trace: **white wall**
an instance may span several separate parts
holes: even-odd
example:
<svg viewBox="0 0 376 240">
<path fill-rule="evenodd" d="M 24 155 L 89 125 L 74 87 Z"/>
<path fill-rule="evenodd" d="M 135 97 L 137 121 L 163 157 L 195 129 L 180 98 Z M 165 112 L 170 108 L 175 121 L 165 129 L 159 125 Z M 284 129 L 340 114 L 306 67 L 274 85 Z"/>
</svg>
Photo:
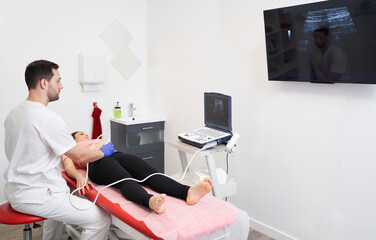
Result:
<svg viewBox="0 0 376 240">
<path fill-rule="evenodd" d="M 70 131 L 83 130 L 92 135 L 92 102 L 97 101 L 102 110 L 101 121 L 104 134 L 109 132 L 109 117 L 116 102 L 119 101 L 123 108 L 130 102 L 134 102 L 137 108 L 137 113 L 146 113 L 147 109 L 146 38 L 146 1 L 134 0 L 82 0 L 78 1 L 70 0 L 57 0 L 53 1 L 45 0 L 17 0 L 13 1 L 0 1 L 0 75 L 1 79 L 0 98 L 0 147 L 0 202 L 6 201 L 3 194 L 4 182 L 3 173 L 8 164 L 4 151 L 4 130 L 3 126 L 6 115 L 12 107 L 27 98 L 27 89 L 24 79 L 25 66 L 33 60 L 44 59 L 53 61 L 59 64 L 59 69 L 62 79 L 63 88 L 59 101 L 48 104 L 48 108 L 62 115 Z M 129 45 L 131 49 L 142 62 L 141 66 L 128 81 L 123 80 L 110 63 L 114 56 L 112 52 L 99 36 L 115 19 L 119 20 L 133 38 Z M 84 50 L 104 52 L 106 59 L 107 81 L 99 92 L 84 93 L 78 79 L 78 54 Z"/>
<path fill-rule="evenodd" d="M 231 95 L 233 99 L 233 129 L 241 135 L 235 156 L 230 159 L 230 174 L 238 181 L 238 194 L 228 200 L 248 212 L 252 221 L 280 233 L 299 239 L 315 240 L 320 239 L 376 239 L 376 229 L 373 225 L 376 212 L 376 188 L 372 187 L 376 179 L 376 156 L 374 136 L 376 132 L 376 85 L 340 84 L 329 85 L 321 84 L 278 82 L 267 82 L 266 53 L 264 39 L 263 10 L 284 6 L 307 3 L 301 0 L 259 1 L 237 0 L 233 1 L 213 0 L 203 1 L 149 0 L 148 5 L 148 59 L 149 103 L 150 111 L 165 114 L 166 120 L 165 141 L 176 140 L 177 133 L 202 126 L 203 120 L 203 91 L 216 91 Z M 166 146 L 166 172 L 171 173 L 178 171 L 180 166 L 177 151 Z M 224 156 L 219 155 L 217 165 L 224 166 Z M 195 166 L 203 165 L 203 159 L 194 161 Z"/>
<path fill-rule="evenodd" d="M 339 84 L 329 85 L 298 83 L 267 82 L 262 10 L 266 9 L 304 3 L 308 0 L 253 1 L 241 0 L 228 1 L 218 0 L 198 1 L 167 0 L 149 1 L 130 0 L 90 1 L 57 0 L 53 2 L 45 0 L 0 1 L 0 73 L 2 86 L 0 90 L 0 121 L 2 125 L 10 108 L 27 97 L 27 91 L 23 76 L 25 66 L 33 60 L 43 58 L 58 62 L 64 87 L 59 101 L 50 104 L 49 108 L 61 114 L 71 130 L 82 129 L 91 133 L 91 121 L 92 101 L 97 101 L 103 110 L 102 121 L 104 132 L 109 132 L 108 118 L 116 101 L 120 101 L 124 107 L 130 101 L 135 102 L 139 113 L 158 113 L 166 116 L 166 141 L 176 140 L 176 133 L 201 126 L 203 122 L 203 91 L 216 91 L 231 95 L 233 99 L 233 127 L 241 136 L 237 153 L 230 160 L 230 174 L 238 181 L 238 194 L 228 200 L 248 212 L 252 221 L 299 239 L 376 239 L 376 230 L 372 225 L 376 211 L 376 192 L 372 184 L 376 179 L 376 168 L 373 136 L 376 131 L 376 90 L 374 85 Z M 133 37 L 130 47 L 143 62 L 142 66 L 129 81 L 124 81 L 110 65 L 113 55 L 98 36 L 114 19 L 119 19 Z M 77 54 L 84 49 L 102 50 L 106 54 L 108 81 L 99 93 L 83 93 L 78 82 Z M 166 145 L 166 172 L 173 173 L 180 169 L 177 151 Z M 4 152 L 0 150 L 0 174 L 6 169 L 7 161 Z M 0 126 L 0 146 L 4 144 L 4 129 Z M 218 165 L 224 167 L 224 156 L 218 155 Z M 194 166 L 203 166 L 203 160 L 197 159 Z M 0 176 L 0 190 L 4 185 L 4 180 Z M 0 191 L 0 202 L 4 201 L 3 191 Z"/>
</svg>

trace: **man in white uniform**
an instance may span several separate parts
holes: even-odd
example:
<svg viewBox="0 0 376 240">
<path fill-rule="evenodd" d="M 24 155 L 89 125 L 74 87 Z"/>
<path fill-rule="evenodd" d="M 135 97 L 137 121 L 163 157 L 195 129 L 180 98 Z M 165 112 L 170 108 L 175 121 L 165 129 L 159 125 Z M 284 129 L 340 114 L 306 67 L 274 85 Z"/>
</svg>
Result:
<svg viewBox="0 0 376 240">
<path fill-rule="evenodd" d="M 343 79 L 343 75 L 346 71 L 347 59 L 345 53 L 337 46 L 331 43 L 330 40 L 329 27 L 320 27 L 314 31 L 313 35 L 315 44 L 317 48 L 312 52 L 310 57 L 311 71 L 311 80 L 318 80 L 322 82 L 334 82 Z"/>
<path fill-rule="evenodd" d="M 63 222 L 83 226 L 82 239 L 95 239 L 102 240 L 107 239 L 110 222 L 109 214 L 100 208 L 96 206 L 84 211 L 77 210 L 69 202 L 69 188 L 61 175 L 59 164 L 61 160 L 61 155 L 64 154 L 75 161 L 83 163 L 92 162 L 115 153 L 111 143 L 103 146 L 100 150 L 90 150 L 79 147 L 69 133 L 61 117 L 46 108 L 49 102 L 58 100 L 62 86 L 57 64 L 44 60 L 38 60 L 29 64 L 25 71 L 25 79 L 29 92 L 28 98 L 12 109 L 5 121 L 5 152 L 10 164 L 3 175 L 7 182 L 5 188 L 5 196 L 15 210 L 21 212 L 47 218 L 44 222 L 43 240 L 61 239 L 63 227 Z M 89 206 L 91 202 L 85 199 L 72 195 L 74 204 L 85 206 Z"/>
</svg>

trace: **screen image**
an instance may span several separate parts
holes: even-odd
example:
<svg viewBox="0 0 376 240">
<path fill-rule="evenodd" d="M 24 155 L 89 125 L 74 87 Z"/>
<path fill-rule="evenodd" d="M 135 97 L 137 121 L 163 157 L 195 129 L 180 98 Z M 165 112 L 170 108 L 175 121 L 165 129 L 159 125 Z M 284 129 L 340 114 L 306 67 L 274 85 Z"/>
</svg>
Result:
<svg viewBox="0 0 376 240">
<path fill-rule="evenodd" d="M 231 97 L 225 95 L 213 93 L 205 93 L 205 122 L 207 125 L 217 127 L 231 131 Z"/>
<path fill-rule="evenodd" d="M 334 0 L 268 10 L 264 11 L 265 34 L 268 74 L 269 80 L 332 83 L 376 83 L 376 0 Z"/>
</svg>

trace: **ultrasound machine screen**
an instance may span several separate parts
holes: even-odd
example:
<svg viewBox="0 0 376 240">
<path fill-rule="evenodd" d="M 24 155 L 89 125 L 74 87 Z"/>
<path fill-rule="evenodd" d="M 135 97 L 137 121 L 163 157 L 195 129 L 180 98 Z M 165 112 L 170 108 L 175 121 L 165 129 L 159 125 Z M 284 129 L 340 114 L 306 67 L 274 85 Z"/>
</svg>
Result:
<svg viewBox="0 0 376 240">
<path fill-rule="evenodd" d="M 215 93 L 205 93 L 205 98 L 204 102 L 205 106 L 205 126 L 215 128 L 227 131 L 232 131 L 231 114 L 231 97 L 226 95 Z"/>
</svg>

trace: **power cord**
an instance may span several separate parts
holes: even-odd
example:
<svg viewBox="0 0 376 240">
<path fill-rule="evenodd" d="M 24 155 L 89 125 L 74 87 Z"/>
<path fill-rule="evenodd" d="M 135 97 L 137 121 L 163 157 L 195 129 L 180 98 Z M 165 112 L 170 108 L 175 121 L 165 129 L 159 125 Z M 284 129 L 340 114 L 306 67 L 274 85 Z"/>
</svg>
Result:
<svg viewBox="0 0 376 240">
<path fill-rule="evenodd" d="M 229 152 L 227 152 L 226 157 L 226 173 L 227 177 L 229 173 L 229 161 L 228 160 Z M 229 200 L 228 199 L 227 195 L 225 198 L 225 201 Z"/>
<path fill-rule="evenodd" d="M 134 181 L 140 183 L 144 182 L 145 181 L 151 177 L 157 175 L 162 175 L 172 179 L 178 182 L 179 182 L 184 179 L 184 178 L 189 167 L 194 158 L 196 157 L 198 153 L 206 149 L 208 149 L 216 146 L 218 142 L 210 142 L 200 149 L 194 153 L 183 173 L 182 177 L 181 178 L 177 180 L 165 174 L 161 173 L 154 173 L 148 176 L 141 180 L 139 180 L 132 178 L 124 178 L 105 186 L 101 188 L 100 189 L 97 194 L 96 197 L 89 207 L 85 208 L 80 208 L 74 205 L 71 200 L 71 196 L 77 191 L 81 190 L 82 189 L 86 186 L 88 179 L 89 167 L 89 163 L 87 163 L 86 169 L 86 173 L 85 184 L 79 188 L 75 189 L 70 195 L 69 199 L 72 206 L 78 210 L 87 210 L 94 206 L 98 198 L 101 191 L 109 187 L 119 183 L 123 181 Z M 94 142 L 92 145 L 91 150 L 92 150 L 97 141 L 102 135 L 100 135 Z"/>
</svg>

